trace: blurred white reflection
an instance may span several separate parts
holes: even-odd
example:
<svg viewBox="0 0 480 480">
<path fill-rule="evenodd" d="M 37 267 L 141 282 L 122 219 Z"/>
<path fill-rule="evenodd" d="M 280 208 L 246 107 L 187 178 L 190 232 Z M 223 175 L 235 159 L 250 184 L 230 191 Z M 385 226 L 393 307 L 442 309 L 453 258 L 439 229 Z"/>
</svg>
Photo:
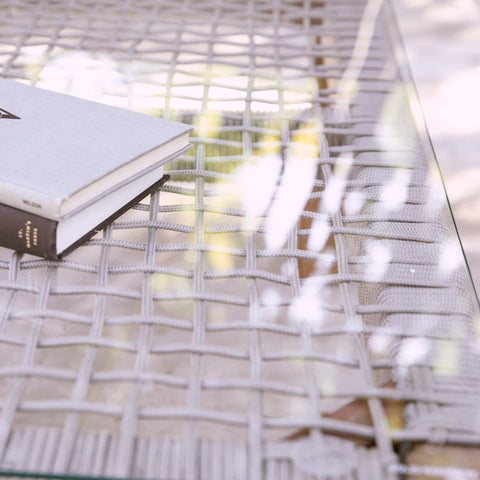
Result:
<svg viewBox="0 0 480 480">
<path fill-rule="evenodd" d="M 288 313 L 290 320 L 298 322 L 306 322 L 318 326 L 323 324 L 326 318 L 326 311 L 324 310 L 319 289 L 316 285 L 304 285 L 299 296 L 293 298 L 292 303 L 290 304 Z"/>
<path fill-rule="evenodd" d="M 358 191 L 354 191 L 352 192 L 348 192 L 344 201 L 344 205 L 343 205 L 345 212 L 347 216 L 360 214 L 361 211 L 365 203 L 365 193 Z"/>
<path fill-rule="evenodd" d="M 424 363 L 432 348 L 432 342 L 430 339 L 419 337 L 409 338 L 402 340 L 396 358 L 396 362 L 399 367 L 408 367 L 410 366 Z"/>
<path fill-rule="evenodd" d="M 335 174 L 329 180 L 327 185 L 325 189 L 324 197 L 322 205 L 326 212 L 333 212 L 337 211 L 340 207 L 346 184 L 346 178 L 342 176 Z"/>
<path fill-rule="evenodd" d="M 267 209 L 270 203 L 280 175 L 281 169 L 281 159 L 279 154 L 271 153 L 257 158 L 257 164 L 246 163 L 242 164 L 238 169 L 236 173 L 236 180 L 239 185 L 239 190 L 242 198 L 242 202 L 245 213 L 245 228 L 248 230 L 255 229 L 261 217 Z"/>
<path fill-rule="evenodd" d="M 262 304 L 264 308 L 262 309 L 263 319 L 267 321 L 271 321 L 275 320 L 278 314 L 279 310 L 279 306 L 282 302 L 282 298 L 277 290 L 273 288 L 268 288 L 263 291 L 261 296 Z"/>
<path fill-rule="evenodd" d="M 369 0 L 364 10 L 355 41 L 355 45 L 350 57 L 349 63 L 343 75 L 338 87 L 339 93 L 350 101 L 356 93 L 358 85 L 358 79 L 367 59 L 375 29 L 375 22 L 384 0 Z"/>
<path fill-rule="evenodd" d="M 334 168 L 334 173 L 328 180 L 320 206 L 320 213 L 331 214 L 340 210 L 345 192 L 348 178 L 353 162 L 353 158 L 350 153 L 339 156 Z M 322 251 L 326 245 L 331 233 L 330 223 L 326 220 L 322 218 L 316 218 L 313 222 L 307 244 L 308 249 L 314 251 Z M 360 196 L 356 199 L 351 197 L 356 206 L 350 205 L 353 208 L 360 210 L 363 206 L 357 204 L 355 200 L 360 200 Z"/>
<path fill-rule="evenodd" d="M 118 67 L 117 63 L 105 55 L 94 55 L 89 52 L 67 52 L 57 55 L 48 62 L 41 72 L 38 86 L 54 91 L 65 92 L 78 97 L 91 100 L 105 100 L 105 92 L 116 92 L 119 99 L 119 92 L 126 93 L 124 78 Z"/>
<path fill-rule="evenodd" d="M 377 355 L 383 355 L 387 353 L 392 343 L 392 338 L 386 335 L 376 334 L 370 337 L 369 342 L 369 346 L 372 352 Z"/>
<path fill-rule="evenodd" d="M 27 52 L 25 72 L 37 86 L 50 90 L 67 93 L 83 98 L 121 107 L 145 111 L 176 109 L 201 111 L 207 105 L 210 112 L 244 112 L 247 107 L 247 101 L 245 91 L 249 81 L 249 76 L 239 72 L 237 68 L 223 63 L 200 64 L 193 66 L 188 73 L 176 72 L 172 75 L 168 70 L 154 67 L 148 62 L 134 60 L 124 61 L 113 60 L 107 53 L 80 51 L 64 51 L 52 56 L 46 63 L 44 49 L 32 49 Z M 251 95 L 255 98 L 249 99 L 248 108 L 254 112 L 279 112 L 281 103 L 284 109 L 300 111 L 311 108 L 309 101 L 311 94 L 309 90 L 301 92 L 300 88 L 314 88 L 314 79 L 308 78 L 292 83 L 291 88 L 283 88 L 280 102 L 278 88 L 263 88 Z M 205 81 L 205 77 L 211 79 L 211 83 Z"/>
<path fill-rule="evenodd" d="M 383 278 L 392 259 L 392 251 L 381 241 L 374 240 L 367 243 L 367 253 L 368 261 L 365 273 L 366 278 L 372 281 L 379 281 Z"/>
<path fill-rule="evenodd" d="M 325 220 L 320 219 L 316 219 L 313 223 L 308 240 L 307 244 L 307 248 L 312 251 L 322 251 L 324 248 L 328 240 L 330 235 L 331 229 L 329 222 Z"/>
<path fill-rule="evenodd" d="M 314 133 L 304 133 L 292 139 L 291 147 L 285 150 L 285 163 L 280 185 L 265 222 L 266 234 L 265 238 L 267 247 L 275 249 L 282 247 L 285 243 L 289 233 L 300 217 L 302 211 L 310 196 L 316 176 L 317 169 L 318 139 Z"/>
<path fill-rule="evenodd" d="M 270 210 L 265 223 L 266 231 L 266 242 L 267 248 L 277 249 L 281 247 L 285 244 L 288 235 L 292 228 L 296 223 L 310 195 L 314 183 L 317 164 L 315 159 L 298 157 L 287 155 L 284 173 L 275 199 Z"/>
<path fill-rule="evenodd" d="M 397 169 L 394 174 L 391 180 L 382 188 L 381 201 L 384 202 L 386 210 L 395 210 L 401 207 L 407 201 L 409 182 L 410 184 L 410 172 L 406 169 Z"/>
<path fill-rule="evenodd" d="M 464 259 L 461 249 L 455 236 L 446 241 L 442 243 L 440 256 L 438 262 L 438 266 L 440 271 L 447 274 L 459 268 L 463 265 Z"/>
</svg>

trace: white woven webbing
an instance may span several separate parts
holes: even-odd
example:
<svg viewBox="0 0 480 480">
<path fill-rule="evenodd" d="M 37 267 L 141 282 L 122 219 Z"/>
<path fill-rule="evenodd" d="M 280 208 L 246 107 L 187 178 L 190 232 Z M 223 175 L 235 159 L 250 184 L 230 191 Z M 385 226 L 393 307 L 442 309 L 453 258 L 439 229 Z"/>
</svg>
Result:
<svg viewBox="0 0 480 480">
<path fill-rule="evenodd" d="M 0 250 L 0 466 L 4 470 L 112 477 L 179 479 L 391 478 L 398 443 L 425 441 L 480 444 L 477 398 L 480 392 L 479 362 L 473 305 L 458 244 L 445 218 L 445 196 L 409 111 L 404 82 L 390 39 L 381 1 L 363 0 L 96 1 L 0 0 L 0 76 L 192 124 L 194 149 L 169 165 L 170 182 L 59 263 Z M 372 427 L 348 418 L 337 420 L 327 415 L 356 398 L 367 399 Z M 382 399 L 405 400 L 405 421 L 394 429 L 387 428 Z M 335 434 L 371 440 L 372 448 L 359 447 Z"/>
</svg>

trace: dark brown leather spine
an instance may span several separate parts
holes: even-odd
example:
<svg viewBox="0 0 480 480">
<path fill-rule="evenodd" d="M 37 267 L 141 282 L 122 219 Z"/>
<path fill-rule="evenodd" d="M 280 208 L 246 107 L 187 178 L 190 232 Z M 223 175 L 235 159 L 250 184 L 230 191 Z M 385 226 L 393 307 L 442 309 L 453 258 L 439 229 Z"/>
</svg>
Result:
<svg viewBox="0 0 480 480">
<path fill-rule="evenodd" d="M 56 236 L 57 222 L 43 217 L 2 204 L 0 204 L 0 246 L 10 248 L 20 252 L 27 253 L 49 259 L 57 259 L 56 242 Z"/>
</svg>

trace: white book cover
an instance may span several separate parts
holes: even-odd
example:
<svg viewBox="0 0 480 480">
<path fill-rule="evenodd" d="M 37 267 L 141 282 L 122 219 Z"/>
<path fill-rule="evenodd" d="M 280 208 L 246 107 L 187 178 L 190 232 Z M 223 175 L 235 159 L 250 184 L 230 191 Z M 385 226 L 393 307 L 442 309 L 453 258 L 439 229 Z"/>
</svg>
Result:
<svg viewBox="0 0 480 480">
<path fill-rule="evenodd" d="M 180 123 L 37 88 L 6 79 L 0 79 L 0 142 L 1 147 L 0 172 L 0 203 L 56 220 L 70 216 L 151 170 L 159 173 L 159 165 L 188 148 L 188 137 L 191 127 Z"/>
</svg>

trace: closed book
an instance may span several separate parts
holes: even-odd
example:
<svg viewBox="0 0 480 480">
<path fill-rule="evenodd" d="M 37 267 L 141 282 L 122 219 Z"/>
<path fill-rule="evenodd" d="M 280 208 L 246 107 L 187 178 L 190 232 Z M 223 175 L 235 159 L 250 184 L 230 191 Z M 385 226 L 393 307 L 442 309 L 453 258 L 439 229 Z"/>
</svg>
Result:
<svg viewBox="0 0 480 480">
<path fill-rule="evenodd" d="M 0 245 L 47 258 L 58 258 L 67 252 L 82 239 L 87 237 L 107 220 L 115 218 L 125 207 L 145 196 L 162 177 L 164 164 L 189 149 L 189 134 L 191 126 L 160 118 L 44 90 L 5 79 L 0 79 L 0 143 L 2 147 L 0 175 Z M 55 227 L 54 250 L 51 239 L 46 243 L 39 238 L 40 230 L 33 227 L 33 218 L 39 224 L 50 226 L 44 232 Z"/>
<path fill-rule="evenodd" d="M 1 221 L 0 236 L 0 245 L 17 251 L 38 256 L 51 260 L 59 260 L 89 239 L 98 232 L 116 219 L 168 180 L 169 174 L 164 176 L 125 204 L 121 204 L 119 208 L 108 217 L 101 216 L 102 220 L 94 227 L 87 231 L 84 227 L 85 223 L 91 225 L 89 211 L 95 218 L 95 212 L 105 212 L 105 202 L 110 200 L 109 196 L 101 200 L 98 205 L 94 204 L 82 212 L 81 218 L 71 217 L 63 222 L 50 219 L 6 205 L 0 203 L 0 217 Z"/>
</svg>

